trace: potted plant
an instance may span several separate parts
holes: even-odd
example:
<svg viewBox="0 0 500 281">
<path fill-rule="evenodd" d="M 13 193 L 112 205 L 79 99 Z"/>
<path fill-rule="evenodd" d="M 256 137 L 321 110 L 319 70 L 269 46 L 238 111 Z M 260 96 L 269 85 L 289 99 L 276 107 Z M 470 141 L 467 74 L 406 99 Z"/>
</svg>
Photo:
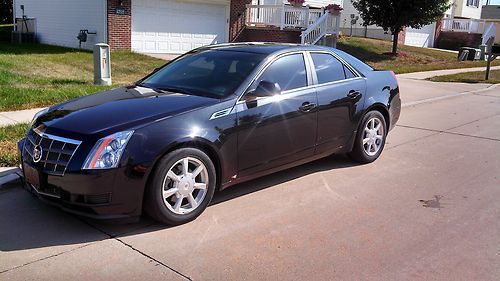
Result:
<svg viewBox="0 0 500 281">
<path fill-rule="evenodd" d="M 330 4 L 324 8 L 331 14 L 335 15 L 339 15 L 340 13 L 343 9 L 340 5 L 336 4 Z"/>
<path fill-rule="evenodd" d="M 292 6 L 297 7 L 302 7 L 302 6 L 305 2 L 305 0 L 288 0 L 288 1 Z"/>
</svg>

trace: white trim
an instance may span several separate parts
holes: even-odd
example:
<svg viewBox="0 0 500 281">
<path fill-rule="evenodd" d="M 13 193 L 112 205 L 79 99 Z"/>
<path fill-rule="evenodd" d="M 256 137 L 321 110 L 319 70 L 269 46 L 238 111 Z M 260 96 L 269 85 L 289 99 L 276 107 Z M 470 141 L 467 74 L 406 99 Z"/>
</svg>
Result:
<svg viewBox="0 0 500 281">
<path fill-rule="evenodd" d="M 230 30 L 230 8 L 231 4 L 229 2 L 226 7 L 226 20 L 225 18 L 226 23 L 225 38 L 225 42 L 229 42 L 230 33 L 229 28 Z"/>
<path fill-rule="evenodd" d="M 16 29 L 16 7 L 17 9 L 16 4 L 16 0 L 13 0 L 13 19 L 14 29 Z"/>
<path fill-rule="evenodd" d="M 103 28 L 104 36 L 104 41 L 103 43 L 109 44 L 108 31 L 108 5 L 107 0 L 103 0 L 103 10 L 104 16 L 103 14 L 104 26 L 104 30 Z"/>
</svg>

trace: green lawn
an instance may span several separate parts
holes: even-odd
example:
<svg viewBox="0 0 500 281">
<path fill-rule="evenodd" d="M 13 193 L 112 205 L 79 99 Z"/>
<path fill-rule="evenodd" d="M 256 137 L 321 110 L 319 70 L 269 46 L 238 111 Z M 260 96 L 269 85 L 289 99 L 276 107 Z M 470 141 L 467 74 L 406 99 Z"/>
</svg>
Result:
<svg viewBox="0 0 500 281">
<path fill-rule="evenodd" d="M 19 163 L 17 147 L 17 141 L 24 137 L 29 127 L 29 123 L 23 123 L 25 124 L 13 125 L 4 127 L 0 127 L 0 167 L 12 167 L 18 165 Z"/>
<path fill-rule="evenodd" d="M 91 52 L 52 46 L 36 44 L 13 45 L 9 43 L 0 43 L 0 111 L 16 110 L 47 106 L 73 98 L 107 89 L 111 87 L 93 85 L 93 60 Z M 112 72 L 114 87 L 131 83 L 139 79 L 150 72 L 155 68 L 162 65 L 165 61 L 130 52 L 113 52 L 111 56 Z"/>
<path fill-rule="evenodd" d="M 345 37 L 339 40 L 337 47 L 355 56 L 369 64 L 373 67 L 379 69 L 392 70 L 399 74 L 413 72 L 448 69 L 478 67 L 485 66 L 487 62 L 461 62 L 457 61 L 457 54 L 448 52 L 430 49 L 399 45 L 399 55 L 396 57 L 388 53 L 392 50 L 392 43 L 388 41 L 353 37 L 351 38 Z M 499 62 L 493 62 L 498 66 Z"/>
<path fill-rule="evenodd" d="M 500 70 L 492 70 L 488 81 L 484 80 L 485 78 L 485 71 L 464 73 L 449 75 L 433 77 L 427 80 L 438 82 L 452 82 L 475 83 L 489 83 L 496 84 L 500 83 Z"/>
<path fill-rule="evenodd" d="M 0 41 L 0 111 L 16 110 L 47 106 L 73 98 L 111 88 L 93 85 L 93 61 L 91 52 L 52 46 L 35 44 L 15 45 Z M 446 52 L 405 46 L 400 46 L 400 55 L 396 57 L 387 54 L 391 49 L 391 42 L 361 38 L 344 38 L 339 41 L 338 47 L 362 59 L 376 68 L 393 70 L 397 73 L 402 73 L 429 70 L 483 66 L 485 62 L 457 62 L 455 54 Z M 114 87 L 134 82 L 165 62 L 161 60 L 130 52 L 113 52 L 111 58 Z"/>
</svg>

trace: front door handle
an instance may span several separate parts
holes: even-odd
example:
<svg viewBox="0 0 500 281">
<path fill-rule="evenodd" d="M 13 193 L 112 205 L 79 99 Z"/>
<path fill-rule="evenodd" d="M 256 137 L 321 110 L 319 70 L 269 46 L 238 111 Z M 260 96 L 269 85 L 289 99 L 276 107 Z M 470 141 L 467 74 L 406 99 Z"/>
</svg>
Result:
<svg viewBox="0 0 500 281">
<path fill-rule="evenodd" d="M 359 91 L 355 90 L 351 90 L 347 95 L 348 98 L 352 99 L 356 99 L 361 96 L 361 93 Z"/>
<path fill-rule="evenodd" d="M 315 109 L 317 105 L 313 103 L 308 102 L 304 102 L 299 108 L 300 111 L 303 112 L 309 112 L 314 109 Z"/>
</svg>

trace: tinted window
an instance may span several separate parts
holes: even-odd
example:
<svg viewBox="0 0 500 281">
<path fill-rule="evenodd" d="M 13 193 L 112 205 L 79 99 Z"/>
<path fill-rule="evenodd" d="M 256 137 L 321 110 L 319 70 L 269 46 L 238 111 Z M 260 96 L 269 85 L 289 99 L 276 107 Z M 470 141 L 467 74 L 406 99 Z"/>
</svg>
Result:
<svg viewBox="0 0 500 281">
<path fill-rule="evenodd" d="M 345 79 L 344 67 L 342 63 L 330 54 L 313 53 L 312 56 L 319 84 L 337 81 Z"/>
<path fill-rule="evenodd" d="M 280 58 L 273 62 L 255 82 L 252 88 L 256 88 L 256 87 L 259 82 L 264 80 L 269 82 L 278 83 L 282 91 L 294 89 L 307 86 L 307 77 L 305 67 L 304 59 L 302 54 L 293 54 Z"/>
<path fill-rule="evenodd" d="M 216 51 L 212 50 L 189 54 L 167 65 L 147 79 L 143 81 L 144 85 L 161 89 L 162 88 L 176 89 L 196 95 L 210 96 L 220 98 L 233 94 L 234 92 L 255 68 L 266 56 L 261 54 L 226 51 Z"/>
</svg>

